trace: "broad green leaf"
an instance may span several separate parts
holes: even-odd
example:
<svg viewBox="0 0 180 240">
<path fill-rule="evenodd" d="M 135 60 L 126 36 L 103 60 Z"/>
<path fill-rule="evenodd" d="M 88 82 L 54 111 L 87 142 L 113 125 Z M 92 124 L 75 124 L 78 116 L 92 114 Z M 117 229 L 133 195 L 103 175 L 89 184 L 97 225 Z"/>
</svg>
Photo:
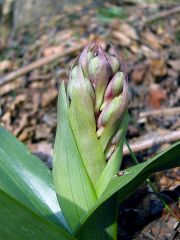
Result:
<svg viewBox="0 0 180 240">
<path fill-rule="evenodd" d="M 71 126 L 73 131 L 74 135 L 82 160 L 90 178 L 95 190 L 96 190 L 96 186 L 101 174 L 104 169 L 106 165 L 106 163 L 102 147 L 98 140 L 96 132 L 91 126 L 91 124 L 82 108 L 82 105 L 78 95 L 76 91 L 74 89 L 73 96 L 71 99 L 70 111 L 69 113 Z"/>
<path fill-rule="evenodd" d="M 68 223 L 72 230 L 76 227 L 82 217 L 94 204 L 96 200 L 96 196 L 89 178 L 80 156 L 70 125 L 68 115 L 68 104 L 64 84 L 63 82 L 61 85 L 58 102 L 58 123 L 55 142 L 54 151 L 54 160 L 53 171 L 54 181 L 58 199 L 62 210 L 65 217 Z"/>
<path fill-rule="evenodd" d="M 128 123 L 128 116 L 126 113 L 120 125 L 118 130 L 119 132 L 120 141 L 119 144 L 114 152 L 108 161 L 108 162 L 103 172 L 102 173 L 97 185 L 97 189 L 98 197 L 102 194 L 109 183 L 114 175 L 117 173 L 120 168 L 121 163 L 122 159 L 122 155 L 124 140 L 127 129 Z"/>
<path fill-rule="evenodd" d="M 98 208 L 98 209 L 93 216 L 88 219 L 77 234 L 77 238 L 80 240 L 93 240 L 91 239 L 100 240 L 116 240 L 117 238 L 117 211 L 118 209 L 117 198 L 115 197 L 105 202 L 105 204 Z"/>
<path fill-rule="evenodd" d="M 1 190 L 0 191 L 0 239 L 5 240 L 30 240 L 34 239 L 43 240 L 78 240 L 53 223 L 48 221 L 43 217 L 38 215 L 31 210 L 27 208 L 15 199 L 11 197 Z"/>
<path fill-rule="evenodd" d="M 42 161 L 30 153 L 30 152 L 26 147 L 7 131 L 0 127 L 0 188 L 9 195 L 17 200 L 27 207 L 31 209 L 35 212 L 52 221 L 59 225 L 61 225 L 65 228 L 68 228 L 59 206 L 52 181 L 52 174 Z"/>
<path fill-rule="evenodd" d="M 89 218 L 93 217 L 94 214 L 96 214 L 97 209 L 107 200 L 118 193 L 118 202 L 120 203 L 135 191 L 137 187 L 141 184 L 153 173 L 157 171 L 165 170 L 171 168 L 176 167 L 180 165 L 180 156 L 179 158 L 180 150 L 180 142 L 179 142 L 175 144 L 170 148 L 162 153 L 159 154 L 151 159 L 148 160 L 143 163 L 134 166 L 130 168 L 126 169 L 123 176 L 114 176 L 102 195 L 97 202 L 84 218 L 81 221 L 81 227 L 80 227 L 76 229 L 76 232 L 80 232 L 81 228 L 85 224 L 87 220 L 90 221 Z"/>
</svg>

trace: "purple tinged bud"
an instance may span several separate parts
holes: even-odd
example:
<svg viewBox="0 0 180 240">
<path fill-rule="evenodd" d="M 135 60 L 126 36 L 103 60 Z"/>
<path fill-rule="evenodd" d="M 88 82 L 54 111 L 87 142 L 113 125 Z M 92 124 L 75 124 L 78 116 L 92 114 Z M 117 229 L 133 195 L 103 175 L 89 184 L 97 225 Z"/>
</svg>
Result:
<svg viewBox="0 0 180 240">
<path fill-rule="evenodd" d="M 121 94 L 123 89 L 123 85 L 125 78 L 124 73 L 122 72 L 117 72 L 114 76 L 113 78 L 108 85 L 106 91 L 105 91 L 103 107 L 101 107 L 101 111 L 102 110 L 104 106 L 114 98 Z"/>
<path fill-rule="evenodd" d="M 95 94 L 94 89 L 90 81 L 85 77 L 86 78 L 84 78 L 87 89 L 91 97 L 93 103 L 95 103 Z"/>
<path fill-rule="evenodd" d="M 103 146 L 107 146 L 106 145 L 112 136 L 110 133 L 111 131 L 113 135 L 115 133 L 118 122 L 121 121 L 122 118 L 127 109 L 129 102 L 129 93 L 127 81 L 126 77 L 125 76 L 123 83 L 123 90 L 121 94 L 113 99 L 105 106 L 98 119 L 98 127 L 97 134 L 101 139 Z M 108 131 L 106 130 L 109 129 Z"/>
<path fill-rule="evenodd" d="M 108 61 L 110 65 L 111 71 L 111 75 L 113 75 L 117 73 L 119 71 L 120 67 L 120 63 L 118 58 L 114 56 L 108 56 Z"/>
<path fill-rule="evenodd" d="M 111 139 L 114 143 L 111 142 L 112 145 L 116 145 L 115 139 L 113 140 L 110 138 L 116 133 L 118 122 L 121 121 L 122 117 L 127 109 L 129 101 L 129 93 L 126 74 L 119 70 L 122 64 L 115 49 L 111 45 L 110 54 L 108 54 L 96 43 L 92 43 L 85 48 L 77 59 L 73 65 L 70 75 L 69 83 L 67 88 L 69 97 L 73 96 L 73 89 L 76 89 L 76 93 L 78 91 L 79 96 L 87 107 L 87 113 L 89 108 L 93 109 L 92 110 L 89 119 L 94 119 L 96 123 L 97 134 L 102 145 L 104 150 L 110 140 Z"/>
<path fill-rule="evenodd" d="M 104 127 L 107 125 L 110 120 L 112 120 L 113 117 L 116 116 L 119 111 L 120 107 L 121 109 L 121 105 L 123 98 L 123 96 L 121 95 L 117 97 L 116 97 L 110 102 L 106 106 L 101 113 L 98 119 L 98 126 L 99 128 Z"/>
<path fill-rule="evenodd" d="M 94 54 L 95 56 L 90 60 L 88 69 L 89 77 L 90 80 L 95 90 L 96 101 L 95 104 L 95 113 L 98 113 L 103 100 L 104 93 L 109 80 L 110 74 L 110 66 L 107 60 L 106 55 L 102 48 L 98 45 L 96 45 L 96 49 L 94 50 Z"/>
<path fill-rule="evenodd" d="M 88 68 L 89 62 L 91 59 L 92 57 L 93 59 L 93 52 L 91 51 L 95 44 L 96 43 L 91 43 L 91 44 L 85 47 L 81 54 L 79 58 L 79 64 L 81 65 L 83 72 L 84 73 L 87 78 L 88 76 Z"/>
</svg>

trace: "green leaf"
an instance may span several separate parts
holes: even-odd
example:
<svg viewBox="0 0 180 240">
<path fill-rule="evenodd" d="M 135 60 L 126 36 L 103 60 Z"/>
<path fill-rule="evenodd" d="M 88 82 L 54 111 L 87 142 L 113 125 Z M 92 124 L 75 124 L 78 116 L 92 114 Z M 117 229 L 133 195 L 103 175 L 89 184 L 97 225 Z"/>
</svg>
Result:
<svg viewBox="0 0 180 240">
<path fill-rule="evenodd" d="M 96 214 L 97 209 L 107 200 L 118 193 L 118 202 L 120 203 L 123 201 L 136 190 L 137 187 L 141 184 L 153 173 L 157 171 L 165 170 L 171 168 L 176 167 L 180 165 L 180 159 L 179 155 L 180 149 L 180 142 L 179 142 L 175 144 L 170 148 L 162 153 L 159 154 L 151 159 L 148 160 L 143 163 L 134 166 L 125 170 L 123 176 L 114 176 L 102 195 L 97 202 L 84 218 L 81 221 L 81 227 L 80 227 L 76 229 L 76 232 L 79 232 L 88 219 L 90 222 L 89 218 L 93 217 L 94 214 Z"/>
<path fill-rule="evenodd" d="M 0 191 L 0 239 L 13 240 L 13 239 L 22 240 L 27 239 L 25 240 L 30 240 L 35 239 L 42 240 L 46 239 L 47 240 L 76 240 L 75 238 L 53 223 L 48 221 L 43 217 L 38 215 L 31 210 L 22 205 L 20 202 L 11 197 L 1 190 Z"/>
<path fill-rule="evenodd" d="M 29 150 L 20 142 L 6 130 L 0 127 L 0 188 L 9 195 L 14 198 L 25 206 L 42 216 L 51 221 L 59 225 L 63 226 L 64 229 L 67 229 L 67 225 L 59 206 L 52 181 L 52 174 L 41 160 L 31 154 Z"/>
<path fill-rule="evenodd" d="M 107 201 L 102 205 L 100 206 L 92 217 L 90 217 L 80 229 L 80 231 L 78 231 L 76 235 L 79 240 L 93 240 L 91 239 L 99 240 L 103 240 L 101 239 L 108 240 L 116 240 L 117 238 L 117 211 L 118 209 L 117 198 L 115 197 Z"/>
<path fill-rule="evenodd" d="M 102 147 L 97 137 L 96 130 L 93 130 L 93 129 L 90 122 L 86 116 L 85 112 L 82 109 L 82 105 L 78 95 L 76 91 L 74 90 L 72 99 L 71 100 L 70 112 L 69 113 L 71 126 L 75 137 L 80 154 L 85 167 L 88 173 L 90 179 L 93 185 L 95 190 L 96 190 L 96 186 L 101 174 L 104 169 L 106 165 L 106 163 Z M 81 127 L 84 126 L 86 127 Z"/>
<path fill-rule="evenodd" d="M 53 171 L 54 181 L 58 199 L 62 210 L 65 217 L 68 223 L 72 230 L 76 227 L 83 215 L 93 206 L 96 201 L 96 196 L 89 178 L 80 156 L 70 125 L 68 115 L 68 104 L 64 84 L 63 82 L 61 85 L 58 102 L 58 123 L 55 142 L 54 151 L 54 158 Z"/>
<path fill-rule="evenodd" d="M 109 7 L 108 5 L 108 8 L 102 7 L 101 6 L 98 10 L 98 16 L 102 22 L 109 22 L 113 20 L 114 18 L 118 18 L 123 19 L 127 18 L 127 12 L 125 8 L 115 6 Z"/>
</svg>

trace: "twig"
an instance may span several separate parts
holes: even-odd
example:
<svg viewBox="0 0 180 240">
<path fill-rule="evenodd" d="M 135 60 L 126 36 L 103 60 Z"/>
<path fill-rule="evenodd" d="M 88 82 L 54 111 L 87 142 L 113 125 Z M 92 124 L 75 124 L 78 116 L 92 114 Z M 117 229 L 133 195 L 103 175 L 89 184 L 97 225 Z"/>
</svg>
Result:
<svg viewBox="0 0 180 240">
<path fill-rule="evenodd" d="M 0 79 L 0 86 L 13 80 L 16 78 L 26 74 L 31 71 L 56 60 L 61 57 L 63 57 L 74 52 L 78 51 L 82 48 L 84 44 L 80 44 L 69 48 L 62 52 L 59 52 L 49 56 L 45 57 L 42 58 L 34 62 L 29 64 L 29 65 L 24 66 L 12 72 L 1 78 Z"/>
<path fill-rule="evenodd" d="M 173 107 L 175 108 L 170 108 L 154 110 L 151 111 L 141 112 L 139 116 L 141 118 L 161 116 L 175 116 L 180 115 L 180 107 Z"/>
<path fill-rule="evenodd" d="M 171 9 L 165 10 L 154 15 L 148 18 L 141 22 L 141 27 L 144 27 L 145 25 L 157 20 L 163 18 L 165 18 L 171 15 L 176 14 L 179 12 L 180 12 L 180 6 L 177 6 Z"/>
<path fill-rule="evenodd" d="M 134 143 L 130 145 L 133 152 L 137 152 L 141 151 L 146 150 L 155 146 L 160 145 L 166 143 L 168 143 L 180 140 L 180 130 L 177 130 L 162 136 L 154 137 L 154 138 L 141 141 Z M 127 155 L 129 154 L 129 150 L 128 150 L 127 146 L 124 146 L 123 151 L 123 155 Z"/>
</svg>

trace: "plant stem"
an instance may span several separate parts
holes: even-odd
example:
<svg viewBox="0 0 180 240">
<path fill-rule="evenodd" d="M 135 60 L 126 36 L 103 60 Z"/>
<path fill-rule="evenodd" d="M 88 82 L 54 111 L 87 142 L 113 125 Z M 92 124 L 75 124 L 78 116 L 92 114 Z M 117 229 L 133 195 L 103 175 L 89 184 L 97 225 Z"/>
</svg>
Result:
<svg viewBox="0 0 180 240">
<path fill-rule="evenodd" d="M 170 213 L 176 218 L 178 217 L 176 216 L 175 215 L 166 203 L 162 196 L 160 195 L 158 190 L 157 188 L 149 178 L 148 179 L 147 177 L 146 182 L 153 191 L 158 194 L 158 196 L 160 200 L 163 205 L 168 211 Z M 128 142 L 126 138 L 125 139 L 125 143 L 128 149 L 133 160 L 135 164 L 139 164 L 140 163 L 135 154 L 132 150 L 129 143 Z"/>
</svg>

